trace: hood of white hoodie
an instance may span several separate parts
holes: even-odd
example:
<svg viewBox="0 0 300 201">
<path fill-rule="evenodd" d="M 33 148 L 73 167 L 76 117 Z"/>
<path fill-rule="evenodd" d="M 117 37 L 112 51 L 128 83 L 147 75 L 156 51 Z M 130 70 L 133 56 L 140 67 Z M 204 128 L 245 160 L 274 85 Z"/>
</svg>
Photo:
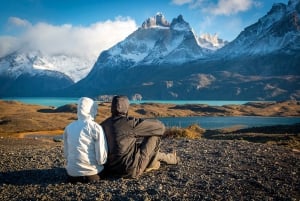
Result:
<svg viewBox="0 0 300 201">
<path fill-rule="evenodd" d="M 94 120 L 94 119 L 97 114 L 98 104 L 94 101 L 92 99 L 85 97 L 83 97 L 78 100 L 77 111 L 77 113 L 78 119 L 83 120 L 87 119 L 91 119 Z"/>
</svg>

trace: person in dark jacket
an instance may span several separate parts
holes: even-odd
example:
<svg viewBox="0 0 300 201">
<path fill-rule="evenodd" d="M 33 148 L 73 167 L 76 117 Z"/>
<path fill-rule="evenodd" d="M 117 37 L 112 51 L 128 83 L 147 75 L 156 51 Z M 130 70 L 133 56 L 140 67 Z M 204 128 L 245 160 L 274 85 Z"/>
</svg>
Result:
<svg viewBox="0 0 300 201">
<path fill-rule="evenodd" d="M 107 139 L 108 151 L 107 161 L 104 168 L 106 173 L 121 176 L 121 177 L 138 178 L 143 172 L 160 168 L 160 162 L 164 162 L 168 164 L 177 164 L 180 159 L 176 156 L 176 152 L 166 154 L 159 151 L 161 138 L 165 130 L 165 127 L 163 123 L 157 120 L 151 119 L 141 119 L 128 116 L 129 102 L 128 98 L 125 96 L 114 96 L 112 101 L 111 110 L 111 117 L 103 121 L 101 124 Z"/>
</svg>

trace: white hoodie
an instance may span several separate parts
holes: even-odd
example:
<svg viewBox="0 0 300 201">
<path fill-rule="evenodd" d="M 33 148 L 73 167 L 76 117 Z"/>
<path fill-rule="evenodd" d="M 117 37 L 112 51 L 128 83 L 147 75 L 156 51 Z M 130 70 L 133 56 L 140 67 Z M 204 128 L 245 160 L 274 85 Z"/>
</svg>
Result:
<svg viewBox="0 0 300 201">
<path fill-rule="evenodd" d="M 103 170 L 103 165 L 106 161 L 107 157 L 107 145 L 105 137 L 104 132 L 101 126 L 94 121 L 94 119 L 97 113 L 97 109 L 98 105 L 90 98 L 83 97 L 78 100 L 77 112 L 78 120 L 71 123 L 66 127 L 63 135 L 64 139 L 64 154 L 66 161 L 66 168 L 68 175 L 73 176 L 84 176 L 93 175 L 97 174 Z"/>
</svg>

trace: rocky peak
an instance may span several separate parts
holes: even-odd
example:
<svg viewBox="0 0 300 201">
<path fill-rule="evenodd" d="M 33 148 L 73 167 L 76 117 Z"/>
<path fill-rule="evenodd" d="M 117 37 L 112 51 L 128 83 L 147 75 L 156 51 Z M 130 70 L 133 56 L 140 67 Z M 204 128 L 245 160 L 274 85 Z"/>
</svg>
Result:
<svg viewBox="0 0 300 201">
<path fill-rule="evenodd" d="M 171 29 L 176 30 L 191 30 L 191 28 L 189 24 L 189 23 L 184 20 L 182 15 L 177 16 L 179 17 L 173 19 L 170 26 L 171 26 Z"/>
<path fill-rule="evenodd" d="M 155 16 L 149 18 L 145 21 L 143 22 L 142 27 L 143 28 L 145 29 L 159 26 L 160 27 L 169 27 L 170 25 L 168 21 L 167 21 L 162 13 L 158 12 Z"/>
<path fill-rule="evenodd" d="M 212 35 L 208 33 L 203 33 L 205 34 L 201 34 L 197 39 L 200 46 L 209 49 L 214 50 L 218 49 L 222 47 L 228 43 L 228 41 L 223 40 L 219 38 L 217 34 Z"/>
<path fill-rule="evenodd" d="M 277 3 L 273 4 L 273 5 L 271 9 L 267 14 L 267 15 L 271 15 L 271 14 L 279 12 L 285 12 L 286 10 L 286 5 L 282 3 Z"/>
</svg>

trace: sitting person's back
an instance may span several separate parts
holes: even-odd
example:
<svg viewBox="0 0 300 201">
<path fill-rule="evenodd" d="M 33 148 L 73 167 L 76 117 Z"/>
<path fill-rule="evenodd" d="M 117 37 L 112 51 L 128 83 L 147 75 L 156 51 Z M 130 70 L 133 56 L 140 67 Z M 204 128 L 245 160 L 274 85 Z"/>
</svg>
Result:
<svg viewBox="0 0 300 201">
<path fill-rule="evenodd" d="M 129 99 L 125 96 L 114 96 L 111 107 L 111 112 L 112 116 L 101 123 L 105 133 L 108 145 L 109 151 L 107 163 L 105 165 L 105 170 L 107 173 L 116 174 L 122 176 L 127 176 L 135 178 L 140 176 L 147 168 L 155 169 L 159 168 L 159 161 L 163 161 L 169 164 L 177 164 L 177 159 L 176 154 L 166 154 L 159 152 L 161 137 L 164 133 L 165 127 L 160 121 L 147 119 L 147 120 L 132 117 L 128 117 Z"/>
<path fill-rule="evenodd" d="M 78 120 L 75 121 L 69 124 L 66 128 L 63 135 L 64 139 L 64 154 L 66 162 L 66 167 L 67 173 L 71 182 L 75 182 L 78 181 L 83 182 L 96 181 L 100 179 L 99 175 L 104 168 L 104 164 L 107 158 L 107 146 L 105 136 L 103 132 L 102 127 L 94 121 L 94 119 L 97 113 L 97 104 L 91 99 L 84 97 L 78 100 L 77 112 Z"/>
</svg>

